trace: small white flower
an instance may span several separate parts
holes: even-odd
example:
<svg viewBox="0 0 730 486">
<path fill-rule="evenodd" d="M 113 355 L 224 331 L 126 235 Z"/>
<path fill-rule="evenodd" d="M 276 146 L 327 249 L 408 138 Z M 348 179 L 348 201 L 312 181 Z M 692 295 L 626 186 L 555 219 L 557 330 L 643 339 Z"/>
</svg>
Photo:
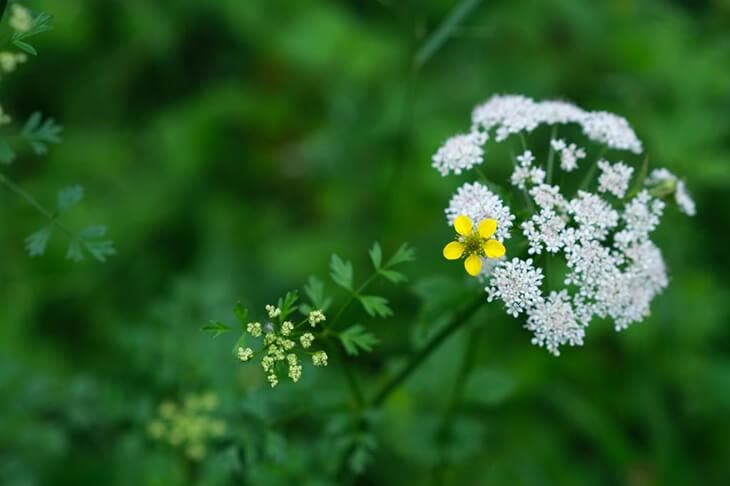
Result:
<svg viewBox="0 0 730 486">
<path fill-rule="evenodd" d="M 282 323 L 280 332 L 282 336 L 289 336 L 295 327 L 291 321 L 286 321 Z"/>
<path fill-rule="evenodd" d="M 496 194 L 492 193 L 487 187 L 477 182 L 463 184 L 451 199 L 448 207 L 445 211 L 449 225 L 453 226 L 454 219 L 460 215 L 465 215 L 477 222 L 487 219 L 497 219 L 497 228 L 494 238 L 498 240 L 503 241 L 510 238 L 510 232 L 514 218 L 509 209 Z"/>
<path fill-rule="evenodd" d="M 308 321 L 312 327 L 314 327 L 319 323 L 326 320 L 325 316 L 321 310 L 314 310 L 309 313 L 308 317 Z"/>
<path fill-rule="evenodd" d="M 586 157 L 586 153 L 584 149 L 579 147 L 574 143 L 567 144 L 564 139 L 554 139 L 550 142 L 553 150 L 560 153 L 560 165 L 561 169 L 567 172 L 570 172 L 578 168 L 578 160 L 582 159 Z"/>
<path fill-rule="evenodd" d="M 302 347 L 302 348 L 306 349 L 310 347 L 314 340 L 315 339 L 313 334 L 308 332 L 303 334 L 300 337 L 300 343 Z"/>
<path fill-rule="evenodd" d="M 542 269 L 533 267 L 532 259 L 523 260 L 514 257 L 511 261 L 505 261 L 494 270 L 489 284 L 486 288 L 488 295 L 488 301 L 491 302 L 496 299 L 501 300 L 505 305 L 507 313 L 515 317 L 530 309 L 541 300 L 541 293 L 540 288 L 543 278 Z"/>
<path fill-rule="evenodd" d="M 602 143 L 611 148 L 615 149 L 628 150 L 637 154 L 641 153 L 643 149 L 640 141 L 626 119 L 617 115 L 602 111 L 597 112 L 589 112 L 581 122 L 584 134 L 594 141 Z"/>
<path fill-rule="evenodd" d="M 328 357 L 325 351 L 316 351 L 312 356 L 312 361 L 314 366 L 327 366 L 328 362 Z"/>
<path fill-rule="evenodd" d="M 445 176 L 452 172 L 458 175 L 464 170 L 468 169 L 483 162 L 484 151 L 482 147 L 488 137 L 485 132 L 473 132 L 468 134 L 463 134 L 454 136 L 448 139 L 432 158 L 433 161 L 432 166 Z"/>
<path fill-rule="evenodd" d="M 536 185 L 543 184 L 546 174 L 544 170 L 538 167 L 532 165 L 535 159 L 531 151 L 527 150 L 515 158 L 520 163 L 516 165 L 511 177 L 511 183 L 520 189 L 524 190 L 528 184 Z"/>
<path fill-rule="evenodd" d="M 258 322 L 252 322 L 247 324 L 247 331 L 251 336 L 256 337 L 260 337 L 262 333 L 262 327 L 260 323 Z"/>
<path fill-rule="evenodd" d="M 688 191 L 686 185 L 683 181 L 679 180 L 677 183 L 675 193 L 675 200 L 680 210 L 684 213 L 689 216 L 696 216 L 696 206 L 694 201 Z"/>
<path fill-rule="evenodd" d="M 619 198 L 623 198 L 628 188 L 634 169 L 621 162 L 615 164 L 611 164 L 605 160 L 599 160 L 598 167 L 602 170 L 598 180 L 599 184 L 598 188 L 599 192 L 609 192 Z"/>
<path fill-rule="evenodd" d="M 550 253 L 557 253 L 563 246 L 563 231 L 566 226 L 566 218 L 556 213 L 551 209 L 542 209 L 540 212 L 532 216 L 530 220 L 522 223 L 521 228 L 530 245 L 528 251 L 531 254 L 541 254 L 543 250 L 543 244 L 546 251 Z"/>
<path fill-rule="evenodd" d="M 577 197 L 570 201 L 567 208 L 568 211 L 579 226 L 579 237 L 586 239 L 591 239 L 602 240 L 606 238 L 608 231 L 615 227 L 618 223 L 618 213 L 605 201 L 598 196 L 594 194 L 583 191 L 579 191 Z"/>
<path fill-rule="evenodd" d="M 250 360 L 253 356 L 253 350 L 250 348 L 238 347 L 237 354 L 238 359 L 245 362 L 246 361 Z"/>
<path fill-rule="evenodd" d="M 281 315 L 281 311 L 279 308 L 272 305 L 266 305 L 265 308 L 269 318 L 273 319 L 278 317 Z"/>
<path fill-rule="evenodd" d="M 526 328 L 534 333 L 532 343 L 545 348 L 556 357 L 560 355 L 559 347 L 566 344 L 573 346 L 582 345 L 585 332 L 583 327 L 577 321 L 566 290 L 558 292 L 551 292 L 547 300 L 540 300 L 528 313 Z"/>
</svg>

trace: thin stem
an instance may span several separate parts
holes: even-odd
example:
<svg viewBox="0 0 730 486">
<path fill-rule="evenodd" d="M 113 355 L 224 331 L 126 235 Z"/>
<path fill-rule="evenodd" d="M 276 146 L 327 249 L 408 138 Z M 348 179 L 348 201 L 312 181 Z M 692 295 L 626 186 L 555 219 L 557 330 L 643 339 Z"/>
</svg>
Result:
<svg viewBox="0 0 730 486">
<path fill-rule="evenodd" d="M 406 381 L 417 368 L 452 334 L 468 321 L 480 307 L 484 299 L 483 295 L 478 295 L 475 299 L 455 313 L 449 322 L 438 332 L 418 351 L 413 355 L 407 365 L 385 383 L 371 401 L 372 406 L 379 406 L 402 384 Z"/>
<path fill-rule="evenodd" d="M 557 131 L 557 125 L 553 125 L 552 129 L 549 144 L 549 150 L 547 164 L 547 174 L 546 178 L 547 180 L 547 184 L 550 185 L 552 181 L 555 151 L 552 144 L 552 140 L 556 139 Z"/>
<path fill-rule="evenodd" d="M 49 219 L 51 223 L 57 227 L 71 239 L 75 239 L 75 234 L 63 224 L 58 221 L 56 214 L 48 210 L 37 201 L 34 197 L 11 180 L 5 175 L 0 173 L 0 184 L 2 185 L 25 201 L 44 216 Z"/>
<path fill-rule="evenodd" d="M 579 190 L 583 190 L 587 189 L 597 169 L 598 163 L 604 156 L 609 146 L 604 146 L 601 150 L 586 174 L 579 187 Z"/>
</svg>

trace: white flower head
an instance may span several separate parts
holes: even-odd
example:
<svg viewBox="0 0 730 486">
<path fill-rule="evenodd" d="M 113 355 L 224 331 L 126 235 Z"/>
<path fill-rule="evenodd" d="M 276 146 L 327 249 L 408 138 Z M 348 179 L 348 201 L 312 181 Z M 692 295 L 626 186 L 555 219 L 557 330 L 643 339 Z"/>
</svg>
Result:
<svg viewBox="0 0 730 486">
<path fill-rule="evenodd" d="M 510 230 L 513 224 L 514 216 L 509 209 L 496 194 L 492 192 L 485 186 L 478 182 L 463 184 L 451 199 L 448 207 L 445 211 L 449 225 L 453 225 L 454 219 L 460 215 L 465 215 L 477 222 L 487 219 L 494 219 L 498 222 L 494 238 L 498 240 L 503 241 L 510 238 Z"/>
<path fill-rule="evenodd" d="M 550 125 L 572 123 L 579 124 L 587 137 L 610 148 L 642 153 L 642 145 L 632 128 L 624 118 L 608 112 L 588 112 L 570 103 L 561 101 L 549 101 L 537 102 L 528 97 L 517 95 L 496 95 L 474 109 L 472 116 L 472 127 L 488 131 L 495 129 L 495 141 L 499 142 L 516 133 L 529 133 L 542 124 Z"/>
<path fill-rule="evenodd" d="M 574 143 L 567 144 L 564 139 L 552 139 L 550 143 L 553 150 L 560 154 L 560 165 L 561 169 L 567 172 L 571 172 L 578 168 L 578 160 L 582 159 L 586 157 L 586 153 L 584 149 L 579 147 Z"/>
<path fill-rule="evenodd" d="M 482 146 L 488 138 L 486 132 L 470 132 L 472 133 L 456 135 L 450 138 L 442 145 L 432 159 L 432 166 L 438 170 L 443 177 L 452 172 L 458 175 L 464 170 L 468 169 L 483 162 L 484 150 Z"/>
<path fill-rule="evenodd" d="M 598 180 L 599 184 L 598 188 L 599 192 L 608 192 L 619 198 L 623 198 L 628 188 L 634 169 L 621 162 L 612 164 L 605 160 L 601 160 L 597 162 L 601 172 Z"/>
<path fill-rule="evenodd" d="M 577 346 L 582 345 L 585 333 L 584 328 L 576 319 L 567 291 L 563 290 L 559 292 L 551 292 L 547 299 L 538 301 L 528 313 L 526 328 L 534 333 L 532 343 L 545 348 L 556 357 L 560 355 L 559 347 L 565 345 Z"/>
<path fill-rule="evenodd" d="M 534 267 L 532 259 L 522 260 L 517 257 L 509 261 L 505 261 L 494 270 L 488 286 L 486 288 L 489 303 L 498 298 L 504 303 L 507 313 L 516 317 L 535 306 L 541 299 L 541 292 L 540 288 L 543 278 L 542 269 Z"/>
</svg>

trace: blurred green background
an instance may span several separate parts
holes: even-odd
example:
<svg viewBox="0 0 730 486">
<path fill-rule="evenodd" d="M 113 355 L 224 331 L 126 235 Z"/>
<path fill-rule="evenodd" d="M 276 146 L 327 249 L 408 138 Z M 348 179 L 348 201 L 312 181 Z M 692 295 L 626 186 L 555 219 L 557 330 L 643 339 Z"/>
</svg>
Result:
<svg viewBox="0 0 730 486">
<path fill-rule="evenodd" d="M 41 55 L 2 80 L 2 106 L 20 119 L 39 108 L 65 125 L 65 140 L 45 158 L 20 157 L 6 172 L 45 202 L 52 202 L 58 187 L 83 183 L 88 197 L 71 220 L 108 223 L 119 253 L 106 264 L 67 262 L 60 240 L 43 258 L 30 259 L 21 241 L 44 221 L 7 191 L 0 193 L 3 304 L 0 308 L 0 484 L 334 484 L 347 414 L 331 407 L 347 394 L 338 366 L 306 371 L 303 383 L 270 391 L 258 370 L 249 370 L 230 356 L 231 337 L 212 339 L 198 329 L 209 319 L 231 320 L 231 306 L 239 299 L 257 311 L 311 274 L 325 276 L 332 251 L 353 259 L 362 278 L 368 245 L 378 238 L 390 252 L 405 239 L 417 248 L 418 260 L 407 269 L 411 282 L 399 289 L 382 286 L 397 314 L 370 326 L 383 342 L 375 352 L 357 361 L 357 373 L 368 390 L 439 324 L 431 316 L 472 295 L 460 268 L 442 260 L 439 248 L 451 235 L 441 212 L 454 188 L 474 175 L 442 178 L 430 166 L 430 157 L 447 136 L 467 130 L 472 107 L 494 93 L 521 93 L 536 98 L 567 98 L 588 109 L 614 111 L 627 117 L 643 140 L 653 166 L 663 165 L 685 177 L 698 203 L 698 216 L 689 220 L 670 207 L 656 238 L 670 267 L 671 286 L 654 301 L 652 317 L 617 335 L 609 325 L 593 324 L 584 347 L 567 349 L 559 359 L 530 344 L 530 334 L 494 305 L 485 307 L 470 329 L 459 331 L 372 419 L 376 448 L 360 484 L 631 484 L 730 484 L 730 255 L 730 1 L 658 1 L 491 0 L 477 3 L 442 46 L 415 67 L 416 53 L 457 2 L 445 0 L 317 1 L 312 0 L 30 1 L 27 6 L 54 14 L 57 28 L 35 42 Z M 160 402 L 213 391 L 221 403 L 214 415 L 226 421 L 226 437 L 211 444 L 204 461 L 189 461 L 176 449 L 149 438 L 146 429 Z M 464 386 L 464 402 L 441 428 L 468 341 L 476 363 Z M 486 167 L 507 175 L 509 161 L 489 160 Z"/>
</svg>

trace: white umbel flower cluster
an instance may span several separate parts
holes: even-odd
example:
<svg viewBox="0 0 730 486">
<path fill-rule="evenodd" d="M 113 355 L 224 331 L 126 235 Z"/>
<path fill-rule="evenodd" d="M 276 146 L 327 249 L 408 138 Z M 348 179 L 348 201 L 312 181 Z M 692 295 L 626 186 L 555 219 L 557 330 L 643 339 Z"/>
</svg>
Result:
<svg viewBox="0 0 730 486">
<path fill-rule="evenodd" d="M 636 180 L 635 167 L 639 162 L 611 162 L 606 158 L 594 159 L 575 183 L 556 185 L 551 182 L 552 156 L 559 156 L 562 181 L 579 169 L 579 161 L 587 158 L 587 151 L 570 141 L 552 136 L 548 146 L 534 152 L 526 147 L 516 158 L 509 183 L 523 194 L 514 194 L 510 201 L 521 206 L 514 211 L 494 192 L 480 182 L 464 183 L 453 196 L 446 210 L 449 225 L 461 214 L 478 221 L 488 218 L 497 220 L 495 238 L 504 243 L 510 258 L 488 261 L 486 292 L 488 302 L 501 302 L 509 315 L 523 320 L 525 328 L 533 333 L 532 342 L 557 356 L 562 346 L 583 345 L 586 327 L 596 318 L 611 320 L 616 330 L 621 330 L 649 316 L 652 301 L 669 283 L 666 266 L 660 250 L 650 237 L 660 222 L 665 206 L 664 198 L 673 195 L 680 210 L 689 215 L 696 214 L 696 207 L 683 181 L 665 169 L 654 170 L 643 180 Z M 493 96 L 472 113 L 472 133 L 498 144 L 514 134 L 526 135 L 541 125 L 577 123 L 587 138 L 609 149 L 641 153 L 643 146 L 624 117 L 605 112 L 589 112 L 569 103 L 558 101 L 537 102 L 524 96 Z M 459 135 L 447 141 L 434 158 L 434 166 L 443 174 L 458 173 L 483 161 L 484 147 L 475 136 Z M 510 245 L 511 231 L 515 225 L 528 245 L 525 252 L 518 243 Z M 549 153 L 549 161 L 541 162 L 536 154 Z M 563 259 L 550 267 L 546 262 Z M 559 273 L 549 276 L 550 269 Z M 494 184 L 500 195 L 504 192 Z M 521 215 L 517 221 L 513 213 Z"/>
<path fill-rule="evenodd" d="M 473 132 L 468 134 L 461 134 L 449 138 L 433 157 L 432 162 L 432 166 L 438 170 L 443 176 L 447 175 L 451 172 L 457 174 L 483 162 L 484 151 L 482 145 L 487 141 L 487 133 Z"/>
</svg>

